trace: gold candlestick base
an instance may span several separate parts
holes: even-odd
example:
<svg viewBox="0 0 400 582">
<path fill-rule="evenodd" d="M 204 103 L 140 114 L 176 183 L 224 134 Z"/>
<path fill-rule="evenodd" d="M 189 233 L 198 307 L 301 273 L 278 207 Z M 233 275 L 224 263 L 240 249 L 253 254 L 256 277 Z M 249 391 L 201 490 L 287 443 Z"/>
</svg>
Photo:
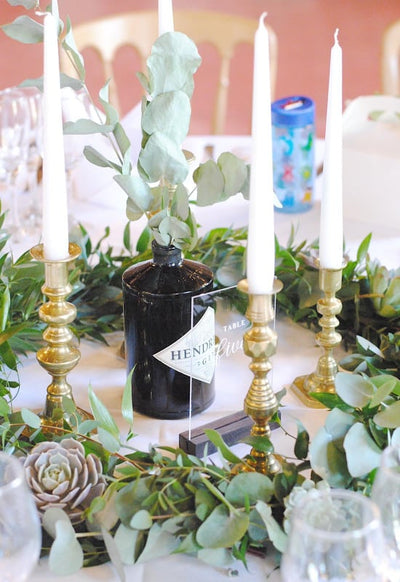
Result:
<svg viewBox="0 0 400 582">
<path fill-rule="evenodd" d="M 245 332 L 243 339 L 244 350 L 245 354 L 252 358 L 250 368 L 254 375 L 253 380 L 244 401 L 244 412 L 254 420 L 254 424 L 251 430 L 251 435 L 256 437 L 265 436 L 270 438 L 271 433 L 269 422 L 273 416 L 278 410 L 279 404 L 266 376 L 272 367 L 269 358 L 276 352 L 277 338 L 276 332 L 267 325 L 274 317 L 272 298 L 282 287 L 281 281 L 276 281 L 273 293 L 266 295 L 253 295 L 248 292 L 247 280 L 241 280 L 237 288 L 249 296 L 249 302 L 246 316 L 252 324 L 251 328 Z M 268 475 L 273 475 L 280 471 L 280 464 L 272 453 L 259 451 L 253 448 L 250 454 L 249 466 L 256 471 Z M 248 470 L 246 466 L 242 469 Z"/>
<path fill-rule="evenodd" d="M 47 344 L 38 351 L 37 356 L 38 363 L 52 376 L 52 381 L 47 388 L 45 406 L 41 414 L 42 424 L 47 427 L 62 428 L 65 415 L 63 398 L 67 397 L 73 400 L 72 388 L 66 379 L 67 374 L 76 366 L 80 358 L 80 350 L 72 344 L 73 335 L 68 326 L 76 317 L 76 306 L 64 300 L 72 290 L 68 280 L 68 264 L 77 258 L 82 251 L 76 243 L 69 243 L 69 256 L 62 260 L 50 260 L 44 257 L 43 245 L 37 245 L 31 249 L 31 254 L 34 259 L 45 264 L 45 282 L 42 288 L 43 293 L 50 299 L 39 308 L 39 318 L 48 325 L 42 335 Z"/>
<path fill-rule="evenodd" d="M 319 359 L 316 371 L 309 375 L 297 377 L 294 381 L 291 387 L 296 396 L 307 406 L 313 408 L 325 408 L 319 401 L 312 397 L 312 393 L 318 393 L 335 394 L 335 379 L 338 367 L 333 355 L 333 349 L 341 343 L 341 335 L 334 330 L 338 326 L 339 322 L 336 316 L 341 312 L 342 304 L 340 300 L 334 296 L 341 287 L 342 277 L 342 268 L 338 269 L 327 269 L 321 268 L 319 278 L 320 284 L 320 288 L 324 293 L 324 297 L 317 302 L 317 310 L 322 315 L 319 324 L 323 330 L 316 335 L 317 344 L 322 347 L 324 351 L 323 355 Z"/>
</svg>

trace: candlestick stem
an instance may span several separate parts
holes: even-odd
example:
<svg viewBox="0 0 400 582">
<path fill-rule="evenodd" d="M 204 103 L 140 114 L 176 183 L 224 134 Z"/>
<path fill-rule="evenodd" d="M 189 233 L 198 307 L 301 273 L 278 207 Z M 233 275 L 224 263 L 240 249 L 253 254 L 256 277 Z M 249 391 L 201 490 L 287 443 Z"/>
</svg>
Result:
<svg viewBox="0 0 400 582">
<path fill-rule="evenodd" d="M 63 260 L 50 260 L 44 257 L 43 245 L 38 245 L 31 249 L 31 254 L 33 258 L 45 264 L 45 282 L 41 289 L 49 300 L 43 303 L 39 310 L 39 318 L 48 325 L 42 335 L 47 345 L 38 350 L 37 357 L 38 362 L 52 377 L 52 381 L 47 388 L 45 406 L 41 414 L 42 422 L 47 427 L 62 427 L 65 413 L 63 401 L 64 396 L 73 400 L 72 389 L 66 378 L 68 373 L 76 366 L 80 358 L 80 350 L 72 344 L 73 335 L 68 326 L 76 317 L 76 307 L 65 300 L 71 291 L 71 287 L 68 280 L 68 264 L 77 258 L 82 250 L 76 243 L 69 243 L 69 255 Z"/>
<path fill-rule="evenodd" d="M 322 329 L 316 336 L 316 340 L 319 346 L 324 350 L 318 361 L 316 371 L 308 376 L 301 376 L 295 379 L 292 386 L 292 389 L 302 402 L 308 406 L 314 408 L 318 408 L 325 407 L 311 395 L 314 393 L 320 393 L 335 394 L 335 379 L 338 368 L 336 361 L 333 355 L 333 351 L 341 342 L 341 335 L 334 329 L 340 324 L 336 316 L 341 312 L 342 307 L 342 303 L 336 296 L 336 292 L 341 289 L 342 275 L 342 268 L 338 269 L 332 269 L 320 268 L 319 278 L 320 288 L 324 293 L 324 297 L 317 302 L 317 310 L 322 315 L 319 324 Z"/>
<path fill-rule="evenodd" d="M 244 412 L 254 420 L 254 424 L 251 430 L 251 436 L 270 438 L 271 433 L 269 422 L 273 416 L 278 410 L 279 404 L 270 384 L 267 376 L 272 367 L 270 357 L 276 352 L 277 335 L 267 324 L 274 318 L 274 311 L 271 298 L 282 288 L 281 282 L 277 281 L 272 292 L 265 295 L 248 293 L 247 281 L 243 279 L 237 287 L 243 292 L 248 294 L 249 300 L 246 316 L 252 324 L 251 328 L 245 332 L 243 339 L 244 353 L 252 359 L 249 366 L 254 375 L 252 382 L 244 401 Z M 268 475 L 272 475 L 280 471 L 280 464 L 271 452 L 262 452 L 253 448 L 250 454 L 249 466 L 256 471 Z M 242 470 L 249 470 L 245 465 Z"/>
</svg>

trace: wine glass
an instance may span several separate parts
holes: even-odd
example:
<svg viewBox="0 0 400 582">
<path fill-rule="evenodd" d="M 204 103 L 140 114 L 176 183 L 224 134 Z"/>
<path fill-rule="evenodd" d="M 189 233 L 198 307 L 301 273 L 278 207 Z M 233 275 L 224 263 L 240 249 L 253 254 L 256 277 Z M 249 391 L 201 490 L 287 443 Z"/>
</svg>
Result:
<svg viewBox="0 0 400 582">
<path fill-rule="evenodd" d="M 0 452 L 0 582 L 22 582 L 26 580 L 34 568 L 40 554 L 41 540 L 41 532 L 40 521 L 33 497 L 26 483 L 23 466 L 16 457 Z"/>
<path fill-rule="evenodd" d="M 389 446 L 383 452 L 379 469 L 374 482 L 372 490 L 371 497 L 380 509 L 382 517 L 385 538 L 388 546 L 389 562 L 389 575 L 388 577 L 391 582 L 396 582 L 400 581 L 400 446 Z"/>
<path fill-rule="evenodd" d="M 24 186 L 21 192 L 20 217 L 22 220 L 26 234 L 39 234 L 41 223 L 41 204 L 39 184 L 39 176 L 42 166 L 43 121 L 42 102 L 42 94 L 37 88 L 28 86 L 19 88 L 26 102 L 28 114 L 28 129 L 26 137 L 26 156 L 21 170 L 24 174 Z"/>
<path fill-rule="evenodd" d="M 290 530 L 287 549 L 282 558 L 282 581 L 287 582 L 343 582 L 347 581 L 368 582 L 386 582 L 385 546 L 379 509 L 371 500 L 360 493 L 338 489 L 330 490 L 313 491 L 302 504 L 294 509 L 290 523 Z"/>
<path fill-rule="evenodd" d="M 82 89 L 76 91 L 69 87 L 64 87 L 61 92 L 62 111 L 63 123 L 70 122 L 74 122 L 80 119 L 89 119 L 94 118 L 93 108 L 86 90 Z M 75 195 L 73 177 L 74 171 L 83 158 L 83 149 L 88 143 L 88 136 L 79 134 L 64 134 L 64 141 L 65 165 L 67 180 L 67 189 L 69 194 Z M 99 123 L 99 118 L 95 120 Z"/>
<path fill-rule="evenodd" d="M 0 179 L 3 192 L 2 199 L 6 210 L 9 210 L 11 215 L 8 230 L 13 233 L 18 234 L 21 228 L 21 223 L 19 213 L 19 200 L 18 200 L 20 168 L 26 158 L 27 152 L 27 139 L 29 128 L 29 115 L 27 104 L 21 91 L 15 87 L 11 87 L 0 91 Z"/>
</svg>

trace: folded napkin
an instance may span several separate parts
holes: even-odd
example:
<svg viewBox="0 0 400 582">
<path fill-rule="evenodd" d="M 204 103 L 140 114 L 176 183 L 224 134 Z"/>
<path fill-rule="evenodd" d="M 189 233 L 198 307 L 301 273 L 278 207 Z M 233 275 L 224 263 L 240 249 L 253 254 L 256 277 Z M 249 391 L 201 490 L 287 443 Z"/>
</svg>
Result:
<svg viewBox="0 0 400 582">
<path fill-rule="evenodd" d="M 378 95 L 376 96 L 364 96 L 354 99 L 346 109 L 343 116 L 343 204 L 345 217 L 365 224 L 372 229 L 391 228 L 400 230 L 400 98 L 390 96 Z"/>
</svg>

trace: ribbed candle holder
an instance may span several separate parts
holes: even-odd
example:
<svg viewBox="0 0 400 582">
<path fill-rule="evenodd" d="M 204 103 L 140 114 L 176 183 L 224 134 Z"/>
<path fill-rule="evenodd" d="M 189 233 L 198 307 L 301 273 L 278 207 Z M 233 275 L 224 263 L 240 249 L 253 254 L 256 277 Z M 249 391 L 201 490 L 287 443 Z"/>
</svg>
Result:
<svg viewBox="0 0 400 582">
<path fill-rule="evenodd" d="M 314 373 L 296 378 L 291 387 L 296 396 L 307 406 L 313 408 L 324 408 L 323 404 L 313 397 L 313 393 L 335 394 L 335 379 L 338 367 L 332 351 L 341 343 L 341 335 L 334 329 L 340 324 L 336 316 L 342 311 L 342 302 L 335 296 L 342 286 L 342 269 L 332 269 L 320 268 L 319 279 L 320 288 L 324 293 L 324 297 L 317 301 L 317 310 L 322 315 L 319 324 L 322 329 L 316 336 L 317 344 L 324 350 L 318 361 L 317 367 Z"/>
<path fill-rule="evenodd" d="M 41 414 L 42 422 L 47 427 L 62 427 L 65 413 L 63 401 L 65 397 L 73 400 L 72 388 L 67 381 L 67 375 L 78 363 L 80 359 L 80 351 L 73 343 L 73 334 L 69 327 L 76 317 L 76 307 L 65 299 L 72 290 L 68 280 L 68 264 L 75 260 L 81 253 L 80 247 L 74 243 L 69 243 L 69 255 L 63 260 L 50 260 L 44 257 L 43 245 L 37 245 L 31 249 L 31 254 L 34 259 L 45 264 L 45 282 L 41 289 L 48 299 L 39 309 L 39 317 L 47 326 L 43 333 L 43 338 L 47 345 L 38 350 L 37 357 L 38 363 L 52 376 L 52 382 L 48 385 L 44 408 Z"/>
<path fill-rule="evenodd" d="M 243 346 L 245 354 L 251 358 L 250 368 L 254 375 L 252 382 L 244 401 L 244 411 L 254 422 L 250 435 L 256 437 L 271 437 L 271 430 L 269 424 L 273 416 L 278 410 L 279 404 L 270 384 L 267 375 L 272 368 L 270 357 L 275 353 L 277 344 L 277 333 L 269 327 L 268 323 L 274 319 L 273 296 L 281 290 L 283 284 L 276 280 L 273 293 L 265 295 L 255 295 L 248 292 L 247 280 L 241 280 L 238 286 L 239 290 L 248 294 L 248 306 L 246 316 L 252 324 L 243 337 Z M 252 448 L 248 465 L 256 471 L 268 475 L 272 475 L 280 471 L 280 464 L 271 452 L 263 452 Z"/>
</svg>

